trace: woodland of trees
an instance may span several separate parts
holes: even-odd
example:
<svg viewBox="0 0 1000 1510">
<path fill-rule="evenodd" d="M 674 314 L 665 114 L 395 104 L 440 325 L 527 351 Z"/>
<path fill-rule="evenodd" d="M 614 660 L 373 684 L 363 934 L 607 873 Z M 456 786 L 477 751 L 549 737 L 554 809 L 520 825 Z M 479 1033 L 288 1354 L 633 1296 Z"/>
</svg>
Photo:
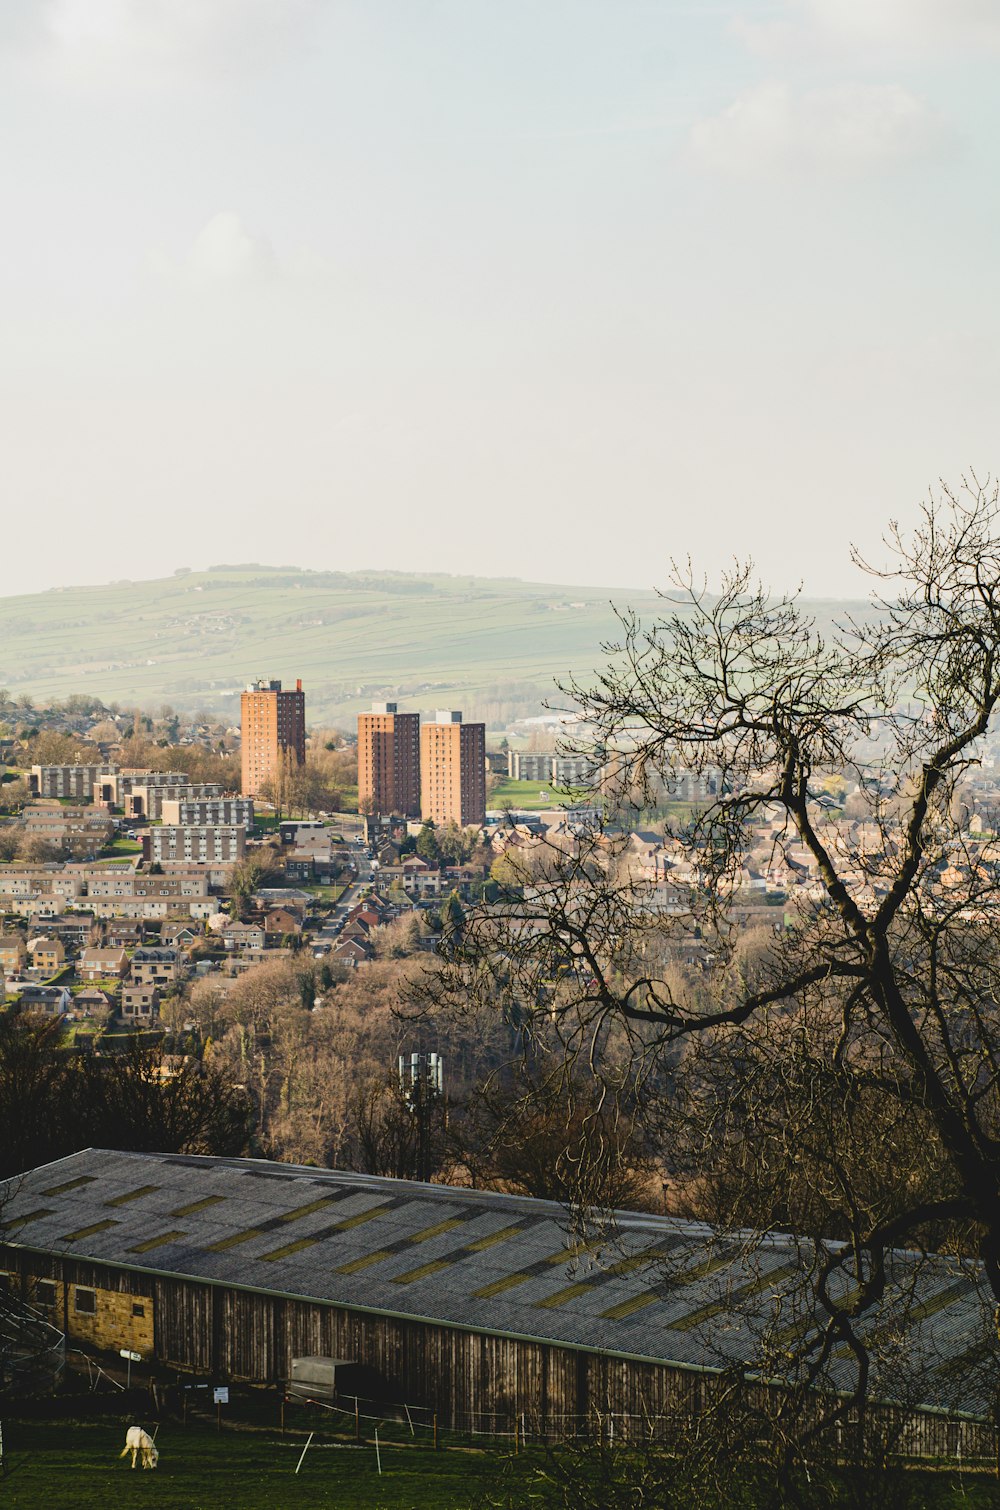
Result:
<svg viewBox="0 0 1000 1510">
<path fill-rule="evenodd" d="M 299 815 L 323 811 L 332 812 L 345 810 L 345 790 L 357 787 L 357 748 L 346 745 L 342 735 L 335 730 L 313 730 L 307 741 L 305 762 L 300 766 L 291 758 L 262 786 L 261 797 L 272 804 L 279 814 Z"/>
<path fill-rule="evenodd" d="M 260 964 L 224 992 L 209 976 L 163 1002 L 162 1015 L 179 1048 L 193 1027 L 211 1068 L 245 1093 L 253 1112 L 249 1146 L 258 1156 L 405 1178 L 416 1177 L 417 1150 L 415 1120 L 398 1083 L 398 1055 L 436 1046 L 445 1055 L 445 1097 L 431 1111 L 431 1159 L 435 1178 L 568 1201 L 579 1195 L 579 1173 L 573 1160 L 585 1141 L 582 1108 L 567 1116 L 564 1096 L 549 1083 L 548 1069 L 520 1052 L 519 1033 L 490 1006 L 453 1024 L 445 1038 L 429 1033 L 399 1010 L 418 980 L 429 987 L 437 969 L 434 957 L 417 952 L 418 940 L 429 931 L 428 923 L 411 912 L 374 932 L 375 961 L 357 972 L 285 952 Z M 644 1162 L 637 1146 L 614 1166 L 608 1197 L 617 1205 L 645 1195 Z"/>
<path fill-rule="evenodd" d="M 61 1045 L 61 1023 L 34 1014 L 0 1015 L 0 1179 L 91 1146 L 147 1151 L 234 1154 L 244 1151 L 251 1128 L 250 1100 L 221 1068 L 194 1060 L 170 1065 L 170 1074 L 162 1074 L 166 1061 L 161 1051 L 135 1045 L 104 1056 L 71 1056 Z"/>
</svg>

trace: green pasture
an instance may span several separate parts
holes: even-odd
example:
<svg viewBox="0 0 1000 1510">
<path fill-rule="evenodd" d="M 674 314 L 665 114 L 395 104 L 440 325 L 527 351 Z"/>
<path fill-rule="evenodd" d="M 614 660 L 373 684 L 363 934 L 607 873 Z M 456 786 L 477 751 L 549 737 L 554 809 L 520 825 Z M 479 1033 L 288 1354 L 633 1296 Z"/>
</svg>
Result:
<svg viewBox="0 0 1000 1510">
<path fill-rule="evenodd" d="M 594 794 L 581 790 L 566 792 L 554 787 L 551 782 L 519 781 L 503 777 L 498 785 L 487 797 L 487 807 L 492 810 L 508 807 L 521 810 L 536 811 L 553 810 L 581 803 L 594 801 Z"/>
<path fill-rule="evenodd" d="M 346 1441 L 309 1449 L 298 1475 L 294 1472 L 306 1438 L 261 1432 L 217 1431 L 212 1425 L 163 1425 L 156 1437 L 160 1458 L 156 1471 L 131 1470 L 129 1458 L 118 1458 L 125 1441 L 125 1423 L 5 1422 L 3 1439 L 8 1473 L 0 1479 L 0 1506 L 52 1510 L 127 1510 L 138 1505 L 173 1510 L 312 1510 L 330 1506 L 345 1510 L 449 1510 L 481 1504 L 487 1491 L 493 1491 L 508 1473 L 508 1452 L 433 1451 L 429 1446 L 384 1445 L 380 1476 L 374 1446 Z"/>
<path fill-rule="evenodd" d="M 59 1421 L 26 1423 L 4 1420 L 5 1473 L 0 1478 L 0 1505 L 20 1510 L 129 1510 L 134 1506 L 179 1510 L 376 1510 L 485 1510 L 489 1507 L 561 1506 L 567 1502 L 546 1493 L 553 1463 L 539 1448 L 514 1456 L 508 1448 L 451 1446 L 437 1453 L 428 1445 L 381 1443 L 381 1474 L 372 1441 L 356 1445 L 345 1437 L 309 1448 L 298 1475 L 295 1470 L 306 1439 L 301 1435 L 280 1436 L 276 1431 L 240 1431 L 203 1422 L 185 1427 L 168 1421 L 157 1432 L 159 1463 L 156 1471 L 131 1470 L 129 1458 L 121 1459 L 126 1423 Z M 885 1484 L 887 1506 L 904 1505 L 910 1510 L 987 1510 L 1000 1502 L 996 1477 L 988 1473 L 925 1472 L 894 1475 Z M 875 1504 L 874 1499 L 825 1483 L 819 1472 L 802 1487 L 801 1510 Z M 641 1503 L 632 1494 L 620 1499 L 621 1482 L 613 1468 L 605 1484 L 607 1509 Z M 735 1475 L 733 1504 L 751 1510 L 759 1501 Z M 910 1493 L 897 1498 L 905 1480 Z"/>
</svg>

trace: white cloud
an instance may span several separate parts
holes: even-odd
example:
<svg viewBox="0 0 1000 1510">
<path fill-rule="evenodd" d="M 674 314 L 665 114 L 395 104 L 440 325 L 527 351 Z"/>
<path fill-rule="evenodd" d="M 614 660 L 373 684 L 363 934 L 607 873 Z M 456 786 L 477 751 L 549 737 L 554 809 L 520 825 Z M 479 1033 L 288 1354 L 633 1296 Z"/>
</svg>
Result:
<svg viewBox="0 0 1000 1510">
<path fill-rule="evenodd" d="M 317 0 L 46 0 L 39 14 L 45 39 L 58 60 L 73 71 L 82 73 L 127 68 L 146 73 L 185 67 L 224 67 L 229 72 L 271 61 L 276 51 L 298 35 L 317 12 Z"/>
<path fill-rule="evenodd" d="M 988 41 L 1000 42 L 1000 13 L 995 0 L 805 0 L 804 9 L 806 16 L 825 31 L 864 41 L 899 43 L 905 46 L 916 44 L 941 45 L 962 45 Z"/>
<path fill-rule="evenodd" d="M 755 53 L 770 57 L 788 56 L 836 45 L 845 50 L 874 49 L 899 55 L 951 49 L 1000 47 L 1000 9 L 995 0 L 787 0 L 785 16 L 760 20 L 740 16 L 733 21 L 732 29 Z"/>
<path fill-rule="evenodd" d="M 279 271 L 273 251 L 266 238 L 252 236 L 236 213 L 225 211 L 215 214 L 199 231 L 186 256 L 181 261 L 158 252 L 150 259 L 153 270 L 168 281 L 203 288 L 227 284 L 243 285 L 270 279 Z"/>
<path fill-rule="evenodd" d="M 850 174 L 873 172 L 932 151 L 945 139 L 942 124 L 924 101 L 899 85 L 846 84 L 797 94 L 785 83 L 771 82 L 744 93 L 719 115 L 697 122 L 690 132 L 690 146 L 696 161 L 712 169 L 741 176 L 793 171 L 821 171 Z"/>
</svg>

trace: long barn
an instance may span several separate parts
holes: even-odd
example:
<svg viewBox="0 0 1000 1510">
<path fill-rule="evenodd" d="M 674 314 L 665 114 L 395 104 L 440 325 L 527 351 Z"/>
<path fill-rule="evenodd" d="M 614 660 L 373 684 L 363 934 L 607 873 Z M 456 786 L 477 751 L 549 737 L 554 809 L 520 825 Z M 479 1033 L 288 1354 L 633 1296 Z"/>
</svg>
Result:
<svg viewBox="0 0 1000 1510">
<path fill-rule="evenodd" d="M 387 1399 L 427 1405 L 445 1425 L 463 1426 L 482 1413 L 522 1413 L 536 1431 L 553 1434 L 598 1412 L 645 1418 L 694 1411 L 719 1371 L 760 1358 L 762 1347 L 803 1338 L 811 1323 L 802 1283 L 816 1253 L 786 1235 L 722 1235 L 701 1224 L 619 1211 L 611 1235 L 577 1237 L 560 1205 L 512 1196 L 250 1160 L 86 1150 L 0 1186 L 0 1274 L 73 1341 L 115 1351 L 127 1347 L 168 1368 L 222 1381 L 279 1384 L 289 1379 L 293 1357 L 323 1356 L 357 1363 Z M 894 1288 L 906 1298 L 907 1347 L 921 1385 L 919 1398 L 906 1401 L 943 1452 L 954 1442 L 944 1423 L 988 1415 L 982 1385 L 954 1363 L 987 1347 L 993 1307 L 976 1267 L 958 1261 L 896 1254 Z M 834 1360 L 833 1383 L 849 1388 L 851 1364 Z M 891 1307 L 872 1323 L 883 1330 L 892 1322 Z"/>
</svg>

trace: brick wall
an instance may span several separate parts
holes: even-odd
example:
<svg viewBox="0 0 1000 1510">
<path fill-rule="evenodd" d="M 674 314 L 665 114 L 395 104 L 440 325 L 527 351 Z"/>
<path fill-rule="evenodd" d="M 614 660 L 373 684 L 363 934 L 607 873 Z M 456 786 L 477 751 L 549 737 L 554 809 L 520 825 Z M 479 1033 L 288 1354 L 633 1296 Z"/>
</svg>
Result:
<svg viewBox="0 0 1000 1510">
<path fill-rule="evenodd" d="M 87 1343 L 96 1348 L 116 1352 L 123 1348 L 138 1352 L 146 1359 L 154 1356 L 154 1311 L 152 1298 L 121 1292 L 49 1281 L 55 1291 L 55 1305 L 40 1304 L 52 1291 L 48 1290 L 39 1293 L 36 1281 L 32 1299 L 57 1327 L 66 1326 L 68 1340 Z M 78 1309 L 77 1290 L 83 1291 L 83 1304 L 93 1294 L 95 1308 L 93 1313 Z"/>
</svg>

